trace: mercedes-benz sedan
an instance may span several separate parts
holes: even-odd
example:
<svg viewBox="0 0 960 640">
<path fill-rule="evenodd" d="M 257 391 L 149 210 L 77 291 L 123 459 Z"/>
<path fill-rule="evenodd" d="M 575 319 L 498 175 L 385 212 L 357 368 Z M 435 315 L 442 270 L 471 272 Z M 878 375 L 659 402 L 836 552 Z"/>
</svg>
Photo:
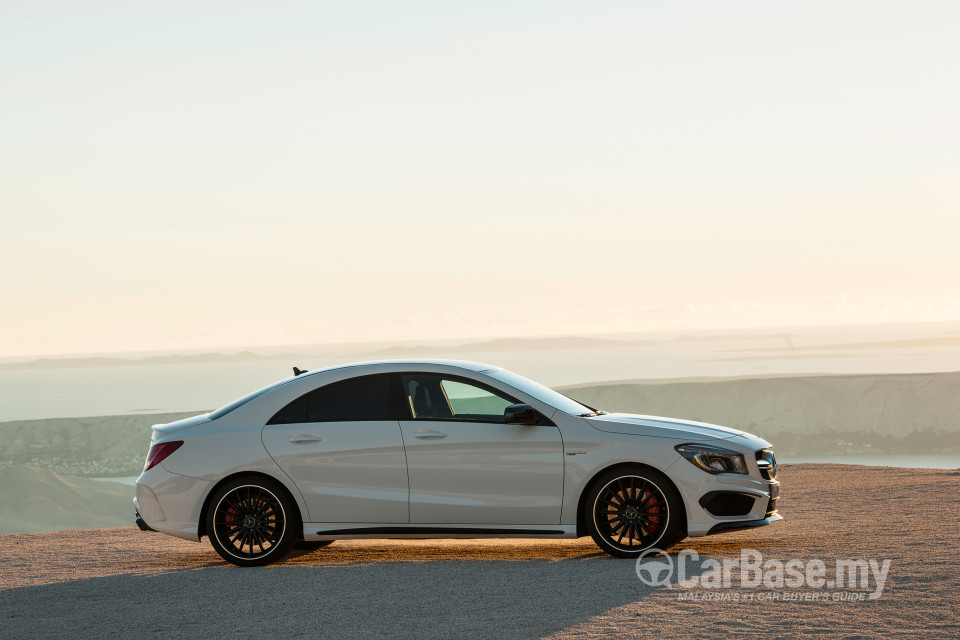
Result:
<svg viewBox="0 0 960 640">
<path fill-rule="evenodd" d="M 301 373 L 257 391 L 211 413 L 153 427 L 152 443 L 135 493 L 138 526 L 196 542 L 206 535 L 223 559 L 244 567 L 280 560 L 294 545 L 317 549 L 338 539 L 523 537 L 570 538 L 590 535 L 600 548 L 615 556 L 632 558 L 651 548 L 664 549 L 682 538 L 778 521 L 776 463 L 768 441 L 742 431 L 690 421 L 599 411 L 502 368 L 470 362 L 433 360 L 372 362 Z"/>
</svg>

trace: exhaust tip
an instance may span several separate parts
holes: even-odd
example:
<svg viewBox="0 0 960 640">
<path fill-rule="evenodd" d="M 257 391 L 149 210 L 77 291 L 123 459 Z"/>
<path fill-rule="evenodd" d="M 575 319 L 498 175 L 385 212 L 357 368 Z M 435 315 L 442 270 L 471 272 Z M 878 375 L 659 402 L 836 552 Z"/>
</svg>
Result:
<svg viewBox="0 0 960 640">
<path fill-rule="evenodd" d="M 155 530 L 150 527 L 142 518 L 138 512 L 135 522 L 139 529 L 144 532 L 155 532 Z"/>
</svg>

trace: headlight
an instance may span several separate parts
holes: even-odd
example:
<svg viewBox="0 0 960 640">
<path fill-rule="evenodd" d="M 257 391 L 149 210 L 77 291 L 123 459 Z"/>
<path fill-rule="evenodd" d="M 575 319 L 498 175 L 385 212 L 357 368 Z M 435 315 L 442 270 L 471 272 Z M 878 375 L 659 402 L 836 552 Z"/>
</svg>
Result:
<svg viewBox="0 0 960 640">
<path fill-rule="evenodd" d="M 706 472 L 714 474 L 727 473 L 748 474 L 745 462 L 744 456 L 738 452 L 715 446 L 696 444 L 683 444 L 675 447 L 676 451 L 692 463 Z"/>
</svg>

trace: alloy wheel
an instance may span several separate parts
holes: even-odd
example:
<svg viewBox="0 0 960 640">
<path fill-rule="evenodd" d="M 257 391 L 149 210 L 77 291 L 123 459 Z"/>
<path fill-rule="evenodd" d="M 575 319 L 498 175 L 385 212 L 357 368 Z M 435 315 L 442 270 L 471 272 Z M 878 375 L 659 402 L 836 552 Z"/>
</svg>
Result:
<svg viewBox="0 0 960 640">
<path fill-rule="evenodd" d="M 630 475 L 619 477 L 609 482 L 599 491 L 593 508 L 594 524 L 599 534 L 605 538 L 608 544 L 623 551 L 639 551 L 652 547 L 661 539 L 669 521 L 669 506 L 663 491 L 654 483 L 642 477 Z"/>
<path fill-rule="evenodd" d="M 276 549 L 285 531 L 286 521 L 284 510 L 280 500 L 270 491 L 263 487 L 252 485 L 245 485 L 233 489 L 222 497 L 215 510 L 213 520 L 214 529 L 213 533 L 224 550 L 231 555 L 242 560 L 254 560 L 266 556 Z"/>
</svg>

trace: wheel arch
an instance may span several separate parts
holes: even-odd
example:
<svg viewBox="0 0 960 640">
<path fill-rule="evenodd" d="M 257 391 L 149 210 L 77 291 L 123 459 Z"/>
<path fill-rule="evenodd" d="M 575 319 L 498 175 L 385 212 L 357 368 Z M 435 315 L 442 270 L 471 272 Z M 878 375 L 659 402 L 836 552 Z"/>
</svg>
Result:
<svg viewBox="0 0 960 640">
<path fill-rule="evenodd" d="M 301 523 L 304 521 L 304 515 L 296 495 L 294 493 L 281 478 L 259 471 L 245 470 L 232 473 L 222 478 L 213 485 L 207 493 L 204 499 L 201 509 L 198 524 L 198 539 L 206 535 L 206 515 L 212 498 L 222 486 L 238 478 L 262 478 L 267 479 L 279 484 L 293 503 L 297 505 L 300 517 Z M 302 531 L 301 531 L 297 539 L 302 539 Z"/>
<path fill-rule="evenodd" d="M 687 507 L 685 503 L 684 496 L 676 484 L 664 471 L 646 463 L 635 461 L 622 461 L 607 466 L 597 470 L 583 486 L 577 504 L 576 535 L 580 537 L 590 535 L 584 517 L 584 503 L 587 495 L 599 477 L 612 470 L 620 468 L 641 468 L 652 471 L 664 477 L 679 496 L 684 508 L 681 510 L 682 518 L 680 525 L 680 531 L 685 534 L 687 530 Z"/>
</svg>

